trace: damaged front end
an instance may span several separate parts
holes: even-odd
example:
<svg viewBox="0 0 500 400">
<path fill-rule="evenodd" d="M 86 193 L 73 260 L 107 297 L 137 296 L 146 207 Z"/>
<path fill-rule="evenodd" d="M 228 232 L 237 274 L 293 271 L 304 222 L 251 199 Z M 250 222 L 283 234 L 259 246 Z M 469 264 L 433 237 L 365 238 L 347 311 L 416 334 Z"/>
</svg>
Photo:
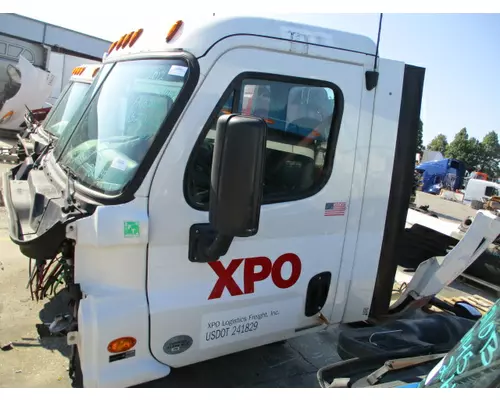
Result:
<svg viewBox="0 0 500 400">
<path fill-rule="evenodd" d="M 78 330 L 77 317 L 78 306 L 82 295 L 79 286 L 74 279 L 74 259 L 75 239 L 72 223 L 91 214 L 96 208 L 83 201 L 78 201 L 70 190 L 70 178 L 61 173 L 51 152 L 44 157 L 40 164 L 33 168 L 33 159 L 29 157 L 15 167 L 3 174 L 2 198 L 7 212 L 10 239 L 18 246 L 22 254 L 29 259 L 29 283 L 32 299 L 37 301 L 55 297 L 63 291 L 68 301 L 68 308 L 49 325 L 47 334 L 62 335 Z M 81 372 L 77 371 L 79 364 L 75 361 L 78 357 L 76 346 L 72 346 L 72 355 L 70 363 L 70 376 L 78 387 L 81 380 Z"/>
<path fill-rule="evenodd" d="M 87 216 L 91 210 L 82 206 L 82 203 L 67 204 L 72 193 L 68 193 L 69 185 L 64 185 L 64 178 L 56 176 L 54 159 L 50 153 L 38 167 L 32 169 L 33 161 L 29 157 L 22 163 L 3 174 L 2 194 L 8 218 L 9 235 L 11 240 L 18 246 L 22 254 L 30 259 L 29 278 L 29 285 L 31 289 L 32 297 L 38 301 L 50 296 L 55 296 L 61 289 L 70 288 L 74 283 L 73 255 L 74 251 L 74 240 L 70 239 L 67 234 L 71 229 L 70 224 L 76 220 Z"/>
<path fill-rule="evenodd" d="M 33 169 L 25 175 L 22 170 L 25 165 L 20 164 L 4 174 L 2 191 L 9 222 L 9 234 L 12 241 L 18 245 L 22 254 L 31 259 L 40 260 L 50 260 L 58 254 L 66 238 L 65 226 L 72 220 L 81 214 L 78 212 L 66 213 L 65 192 L 56 186 L 45 168 Z"/>
</svg>

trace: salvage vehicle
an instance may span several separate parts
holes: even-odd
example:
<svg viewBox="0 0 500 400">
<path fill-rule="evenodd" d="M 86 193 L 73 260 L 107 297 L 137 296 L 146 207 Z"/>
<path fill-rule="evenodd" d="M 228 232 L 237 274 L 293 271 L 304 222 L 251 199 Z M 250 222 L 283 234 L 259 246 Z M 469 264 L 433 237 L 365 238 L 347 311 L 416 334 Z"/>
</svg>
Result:
<svg viewBox="0 0 500 400">
<path fill-rule="evenodd" d="M 55 104 L 41 122 L 35 110 L 31 110 L 26 106 L 26 112 L 24 118 L 24 131 L 17 135 L 18 139 L 16 145 L 7 147 L 0 148 L 0 159 L 5 160 L 14 160 L 23 163 L 27 156 L 30 156 L 29 160 L 34 162 L 25 164 L 21 170 L 23 174 L 27 174 L 32 167 L 38 165 L 36 162 L 39 155 L 43 153 L 45 154 L 52 149 L 53 142 L 60 137 L 63 132 L 65 127 L 73 115 L 77 108 L 84 100 L 87 92 L 94 78 L 98 74 L 101 64 L 84 64 L 73 69 L 72 74 L 68 82 L 63 89 L 61 94 Z"/>
<path fill-rule="evenodd" d="M 468 182 L 464 192 L 464 202 L 469 203 L 472 209 L 482 209 L 489 198 L 500 195 L 500 184 L 495 182 L 478 179 L 470 179 Z"/>
<path fill-rule="evenodd" d="M 72 297 L 73 315 L 55 322 L 58 331 L 63 323 L 73 350 L 69 373 L 76 387 L 129 387 L 169 375 L 172 369 L 322 330 L 327 326 L 390 317 L 424 304 L 465 269 L 500 232 L 498 219 L 482 211 L 443 265 L 431 258 L 417 273 L 397 303 L 389 308 L 397 265 L 395 254 L 399 235 L 403 232 L 411 193 L 424 74 L 425 69 L 378 57 L 378 47 L 369 38 L 345 32 L 265 18 L 233 17 L 211 19 L 197 25 L 180 19 L 166 32 L 144 28 L 124 35 L 111 46 L 84 100 L 40 166 L 21 179 L 15 179 L 21 164 L 4 175 L 3 193 L 10 224 L 10 238 L 25 256 L 36 261 L 31 278 L 42 298 L 63 281 Z"/>
<path fill-rule="evenodd" d="M 54 106 L 48 114 L 43 123 L 39 126 L 32 127 L 32 133 L 28 136 L 39 145 L 35 147 L 35 154 L 39 154 L 42 149 L 53 141 L 61 137 L 65 133 L 65 128 L 78 108 L 82 103 L 95 77 L 101 68 L 101 64 L 85 64 L 74 68 L 68 83 L 66 84 Z"/>
<path fill-rule="evenodd" d="M 23 119 L 26 106 L 30 108 L 38 121 L 42 121 L 45 115 L 51 109 L 46 105 L 54 104 L 63 91 L 64 86 L 72 74 L 73 69 L 82 64 L 91 64 L 101 62 L 96 54 L 100 55 L 104 51 L 103 44 L 107 47 L 106 42 L 90 40 L 80 44 L 80 50 L 84 53 L 76 53 L 70 50 L 71 43 L 67 41 L 68 37 L 61 42 L 63 33 L 56 26 L 38 26 L 34 31 L 26 27 L 32 23 L 21 16 L 4 12 L 0 16 L 0 25 L 3 29 L 0 33 L 0 137 L 16 140 L 16 135 L 21 133 L 24 127 Z"/>
<path fill-rule="evenodd" d="M 442 187 L 454 191 L 460 189 L 462 186 L 465 173 L 465 165 L 462 161 L 454 159 L 443 159 L 441 160 L 437 160 L 424 162 L 416 166 L 416 170 L 422 174 L 422 185 L 421 190 L 426 193 L 439 194 Z"/>
<path fill-rule="evenodd" d="M 33 109 L 38 109 L 44 106 L 53 88 L 55 77 L 54 75 L 34 65 L 22 55 L 20 55 L 16 65 L 7 62 L 4 75 L 2 68 L 5 61 L 0 54 L 0 136 L 8 138 L 15 138 L 17 134 L 21 131 L 20 127 L 23 122 L 23 113 L 26 107 Z M 0 34 L 0 53 L 2 48 L 2 38 Z"/>
</svg>

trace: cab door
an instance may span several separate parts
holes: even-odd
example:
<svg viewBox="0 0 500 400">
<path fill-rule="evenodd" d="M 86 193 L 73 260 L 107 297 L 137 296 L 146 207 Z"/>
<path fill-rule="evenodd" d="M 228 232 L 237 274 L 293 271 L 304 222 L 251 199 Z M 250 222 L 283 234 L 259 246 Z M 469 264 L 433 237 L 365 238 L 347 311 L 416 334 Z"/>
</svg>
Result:
<svg viewBox="0 0 500 400">
<path fill-rule="evenodd" d="M 345 62 L 267 51 L 249 47 L 225 52 L 209 70 L 169 141 L 156 170 L 150 193 L 149 204 L 150 222 L 147 288 L 150 313 L 150 346 L 156 359 L 174 368 L 291 337 L 321 325 L 320 313 L 327 318 L 332 315 L 347 228 L 361 108 L 371 111 L 370 100 L 362 99 L 364 92 L 364 67 L 345 52 L 331 50 L 331 57 L 340 60 L 349 56 Z M 268 126 L 268 134 L 264 192 L 258 233 L 254 237 L 234 239 L 226 254 L 217 261 L 209 263 L 190 261 L 189 254 L 197 224 L 207 224 L 211 166 L 217 116 L 230 112 L 252 114 L 264 118 Z M 354 223 L 352 233 L 358 232 Z"/>
</svg>

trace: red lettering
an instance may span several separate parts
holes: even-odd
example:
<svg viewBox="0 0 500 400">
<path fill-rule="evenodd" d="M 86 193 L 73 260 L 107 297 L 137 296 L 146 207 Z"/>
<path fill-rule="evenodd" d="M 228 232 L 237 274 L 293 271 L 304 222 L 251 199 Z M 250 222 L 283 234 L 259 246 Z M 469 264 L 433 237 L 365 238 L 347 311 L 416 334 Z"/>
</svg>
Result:
<svg viewBox="0 0 500 400">
<path fill-rule="evenodd" d="M 245 294 L 250 294 L 255 292 L 255 283 L 266 279 L 270 276 L 275 286 L 281 289 L 287 289 L 295 285 L 300 277 L 301 271 L 301 260 L 296 254 L 290 253 L 279 256 L 273 264 L 268 257 L 254 257 L 245 259 L 243 275 L 244 290 L 241 289 L 232 276 L 244 260 L 242 259 L 236 259 L 232 260 L 227 268 L 219 261 L 208 263 L 217 275 L 218 279 L 208 299 L 216 299 L 221 297 L 226 288 L 231 296 L 237 296 Z M 282 273 L 283 267 L 286 262 L 291 263 L 291 273 L 289 279 L 284 279 Z M 256 267 L 260 267 L 259 271 Z"/>
<path fill-rule="evenodd" d="M 233 259 L 230 263 L 226 270 L 225 266 L 219 261 L 209 263 L 212 269 L 217 275 L 218 279 L 213 289 L 208 298 L 209 300 L 212 299 L 220 298 L 226 287 L 231 296 L 236 296 L 244 294 L 241 289 L 238 285 L 234 280 L 232 276 L 241 263 L 242 263 L 243 259 Z"/>
<path fill-rule="evenodd" d="M 300 276 L 301 272 L 301 261 L 299 257 L 295 254 L 291 253 L 287 253 L 282 255 L 277 259 L 273 265 L 272 272 L 272 279 L 274 283 L 277 287 L 281 289 L 285 289 L 289 288 L 295 284 L 298 280 Z M 290 263 L 292 268 L 292 272 L 288 280 L 283 279 L 282 274 L 282 268 L 286 261 Z"/>
<path fill-rule="evenodd" d="M 245 294 L 254 293 L 254 287 L 255 282 L 264 280 L 264 279 L 268 278 L 271 273 L 273 265 L 270 259 L 266 257 L 256 257 L 252 258 L 245 259 L 244 270 L 244 290 Z M 255 271 L 256 267 L 261 267 L 260 271 L 258 272 Z"/>
</svg>

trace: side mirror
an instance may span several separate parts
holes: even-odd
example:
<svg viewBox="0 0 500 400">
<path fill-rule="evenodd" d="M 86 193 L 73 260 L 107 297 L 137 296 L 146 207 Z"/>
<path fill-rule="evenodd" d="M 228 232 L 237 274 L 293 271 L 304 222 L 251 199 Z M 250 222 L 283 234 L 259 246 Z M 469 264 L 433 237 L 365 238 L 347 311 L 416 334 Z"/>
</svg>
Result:
<svg viewBox="0 0 500 400">
<path fill-rule="evenodd" d="M 217 122 L 216 135 L 211 174 L 211 182 L 209 212 L 209 224 L 196 224 L 191 227 L 190 235 L 189 258 L 191 262 L 208 262 L 215 261 L 227 253 L 234 237 L 250 237 L 258 233 L 263 189 L 264 166 L 267 135 L 267 125 L 263 119 L 250 116 L 232 115 L 222 115 Z"/>
<path fill-rule="evenodd" d="M 267 126 L 263 119 L 249 116 L 233 115 L 224 115 L 218 119 L 211 176 L 211 187 L 209 211 L 209 218 L 211 226 L 221 235 L 235 237 L 247 237 L 255 235 L 258 231 L 263 188 L 264 162 L 267 133 Z"/>
</svg>

